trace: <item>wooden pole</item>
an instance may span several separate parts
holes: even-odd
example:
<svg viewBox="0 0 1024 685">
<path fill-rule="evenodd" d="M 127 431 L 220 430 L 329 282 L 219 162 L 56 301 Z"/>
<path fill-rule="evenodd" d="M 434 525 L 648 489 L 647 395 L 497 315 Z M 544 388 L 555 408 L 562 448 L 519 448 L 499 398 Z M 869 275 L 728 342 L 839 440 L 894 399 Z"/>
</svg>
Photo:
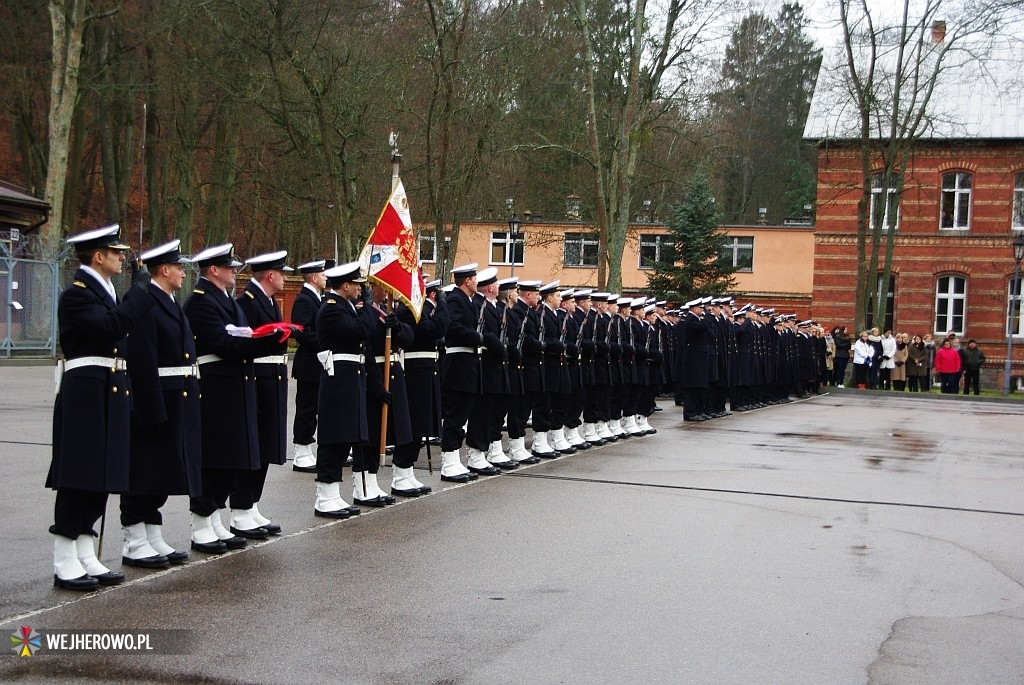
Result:
<svg viewBox="0 0 1024 685">
<path fill-rule="evenodd" d="M 386 456 L 387 427 L 389 404 L 385 401 L 382 405 L 381 430 L 379 442 L 379 448 L 380 466 L 385 466 Z M 391 328 L 386 329 L 384 348 L 384 360 L 383 381 L 385 393 L 389 392 L 390 382 Z M 390 300 L 390 292 L 385 297 L 384 303 L 385 307 L 384 312 L 388 311 L 387 306 Z"/>
</svg>

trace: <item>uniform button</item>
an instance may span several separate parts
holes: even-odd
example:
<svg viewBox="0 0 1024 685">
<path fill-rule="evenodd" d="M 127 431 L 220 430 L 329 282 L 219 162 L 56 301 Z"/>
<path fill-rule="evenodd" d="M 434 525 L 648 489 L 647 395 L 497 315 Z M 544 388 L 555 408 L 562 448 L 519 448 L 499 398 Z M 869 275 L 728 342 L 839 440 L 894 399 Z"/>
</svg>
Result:
<svg viewBox="0 0 1024 685">
<path fill-rule="evenodd" d="M 113 348 L 113 354 L 117 354 L 118 350 L 117 348 Z"/>
<path fill-rule="evenodd" d="M 113 388 L 112 386 L 112 391 L 113 393 L 117 393 L 118 389 L 115 385 Z"/>
<path fill-rule="evenodd" d="M 199 397 L 200 400 L 202 396 L 200 392 Z"/>
<path fill-rule="evenodd" d="M 246 376 L 244 378 L 245 381 L 248 381 L 250 377 Z"/>
<path fill-rule="evenodd" d="M 183 397 L 188 397 L 188 395 L 187 391 L 183 391 Z"/>
<path fill-rule="evenodd" d="M 277 377 L 277 380 L 282 380 L 282 378 L 279 374 Z"/>
<path fill-rule="evenodd" d="M 186 358 L 184 359 L 188 359 L 190 358 L 190 354 L 189 353 L 185 353 L 184 357 Z"/>
</svg>

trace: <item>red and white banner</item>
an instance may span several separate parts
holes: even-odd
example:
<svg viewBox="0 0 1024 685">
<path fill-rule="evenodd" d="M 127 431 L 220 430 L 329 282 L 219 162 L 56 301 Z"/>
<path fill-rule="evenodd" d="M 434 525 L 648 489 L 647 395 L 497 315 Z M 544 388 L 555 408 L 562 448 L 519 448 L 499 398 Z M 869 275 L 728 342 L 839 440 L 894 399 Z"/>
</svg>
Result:
<svg viewBox="0 0 1024 685">
<path fill-rule="evenodd" d="M 417 240 L 413 230 L 404 185 L 399 181 L 381 214 L 360 255 L 359 261 L 369 281 L 377 283 L 390 290 L 393 296 L 409 306 L 418 322 L 422 310 L 425 294 L 425 285 L 419 265 Z"/>
</svg>

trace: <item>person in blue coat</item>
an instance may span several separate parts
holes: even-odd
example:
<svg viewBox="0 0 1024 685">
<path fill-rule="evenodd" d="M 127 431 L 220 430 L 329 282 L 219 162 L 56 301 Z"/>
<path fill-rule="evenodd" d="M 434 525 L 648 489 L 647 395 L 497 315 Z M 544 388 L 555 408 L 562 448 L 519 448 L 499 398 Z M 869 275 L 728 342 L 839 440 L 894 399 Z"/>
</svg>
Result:
<svg viewBox="0 0 1024 685">
<path fill-rule="evenodd" d="M 171 495 L 201 495 L 201 451 L 199 387 L 195 342 L 190 325 L 174 295 L 183 285 L 188 259 L 181 256 L 178 239 L 143 252 L 140 259 L 152 277 L 146 294 L 140 289 L 130 290 L 126 298 L 151 296 L 157 303 L 135 328 L 125 356 L 132 388 L 129 490 L 120 497 L 120 518 L 124 533 L 123 563 L 130 566 L 160 568 L 188 561 L 188 552 L 176 550 L 164 540 L 160 509 Z"/>
<path fill-rule="evenodd" d="M 295 413 L 292 426 L 293 446 L 293 471 L 316 473 L 316 456 L 313 449 L 315 443 L 318 418 L 317 409 L 320 377 L 322 368 L 316 356 L 321 350 L 316 329 L 316 318 L 323 300 L 323 291 L 326 284 L 325 269 L 335 267 L 334 263 L 322 259 L 305 263 L 297 267 L 305 282 L 297 295 L 291 310 L 291 322 L 302 326 L 303 330 L 294 332 L 292 336 L 298 344 L 293 360 L 291 376 L 296 380 Z"/>
<path fill-rule="evenodd" d="M 288 396 L 287 341 L 277 338 L 274 342 L 273 353 L 253 359 L 255 365 L 260 466 L 258 470 L 242 471 L 236 474 L 236 483 L 230 498 L 232 526 L 238 534 L 248 538 L 262 539 L 271 534 L 280 534 L 281 526 L 273 522 L 259 511 L 258 503 L 262 497 L 269 465 L 284 465 L 287 460 L 287 414 Z M 252 270 L 252 278 L 243 291 L 236 299 L 250 326 L 254 328 L 284 321 L 281 307 L 275 298 L 283 291 L 286 277 L 293 269 L 286 265 L 287 251 L 278 251 L 251 257 L 246 263 Z"/>
<path fill-rule="evenodd" d="M 317 470 L 314 516 L 343 519 L 360 513 L 359 507 L 349 505 L 340 495 L 343 465 L 353 451 L 369 440 L 367 413 L 367 380 L 364 368 L 368 355 L 373 355 L 367 343 L 378 322 L 371 289 L 367 287 L 358 262 L 349 262 L 324 271 L 329 290 L 317 318 L 317 330 L 322 350 L 319 356 L 323 368 L 320 379 Z"/>
<path fill-rule="evenodd" d="M 200 367 L 202 460 L 202 495 L 190 498 L 192 518 L 192 549 L 206 553 L 220 554 L 230 548 L 244 547 L 247 539 L 226 528 L 228 498 L 234 490 L 239 471 L 259 471 L 261 467 L 258 426 L 256 378 L 254 359 L 280 353 L 279 335 L 253 339 L 246 335 L 249 324 L 240 306 L 232 297 L 237 270 L 241 263 L 233 256 L 232 245 L 228 243 L 206 249 L 193 257 L 200 270 L 201 276 L 183 307 L 196 339 L 197 360 Z"/>
<path fill-rule="evenodd" d="M 124 359 L 128 335 L 157 303 L 145 292 L 119 303 L 110 277 L 122 273 L 127 247 L 118 240 L 119 227 L 115 225 L 74 235 L 66 240 L 76 252 L 80 264 L 69 287 L 62 292 L 58 304 L 59 343 L 65 359 L 58 361 L 58 385 L 53 418 L 52 458 L 45 486 L 56 490 L 53 525 L 49 529 L 54 536 L 54 586 L 82 592 L 124 581 L 124 574 L 107 569 L 96 557 L 96 523 L 105 512 L 108 493 L 123 493 L 129 489 L 130 384 Z M 133 273 L 134 289 L 142 287 L 149 275 L 141 270 Z"/>
</svg>

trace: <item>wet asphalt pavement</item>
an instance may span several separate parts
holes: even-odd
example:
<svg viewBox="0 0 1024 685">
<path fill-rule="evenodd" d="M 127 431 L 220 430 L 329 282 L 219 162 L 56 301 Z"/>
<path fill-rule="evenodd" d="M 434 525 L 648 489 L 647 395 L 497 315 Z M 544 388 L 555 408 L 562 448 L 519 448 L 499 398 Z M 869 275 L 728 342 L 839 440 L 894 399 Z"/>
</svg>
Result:
<svg viewBox="0 0 1024 685">
<path fill-rule="evenodd" d="M 421 456 L 417 476 L 436 493 L 339 522 L 312 517 L 313 476 L 273 466 L 260 510 L 284 526 L 284 536 L 217 558 L 191 552 L 192 562 L 160 573 L 127 568 L 127 584 L 85 595 L 52 588 L 52 493 L 42 487 L 48 463 L 53 393 L 49 367 L 4 367 L 0 369 L 0 446 L 5 468 L 0 490 L 0 629 L 187 629 L 186 654 L 111 656 L 0 655 L 0 683 L 539 683 L 1024 684 L 1024 404 L 845 393 L 689 425 L 669 401 L 651 422 L 659 432 L 461 486 L 440 483 Z M 170 544 L 188 549 L 187 498 L 174 496 L 165 509 L 165 536 Z M 110 498 L 103 559 L 113 569 L 121 569 L 117 498 Z M 342 494 L 351 499 L 350 472 L 346 471 Z M 379 482 L 390 485 L 390 468 L 384 468 Z"/>
</svg>

